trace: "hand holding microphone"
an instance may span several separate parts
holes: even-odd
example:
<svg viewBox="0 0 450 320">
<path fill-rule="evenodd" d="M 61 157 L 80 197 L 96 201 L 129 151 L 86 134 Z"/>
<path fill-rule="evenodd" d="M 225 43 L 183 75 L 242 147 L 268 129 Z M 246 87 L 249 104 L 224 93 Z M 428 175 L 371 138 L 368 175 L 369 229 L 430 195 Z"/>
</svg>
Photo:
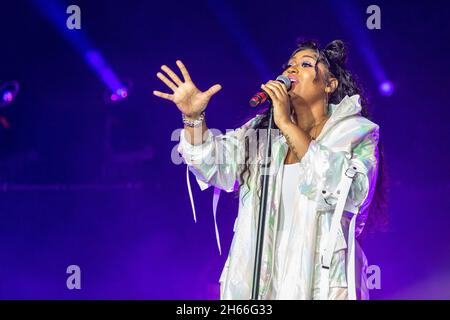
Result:
<svg viewBox="0 0 450 320">
<path fill-rule="evenodd" d="M 269 99 L 270 101 L 270 96 L 263 90 L 262 90 L 258 92 L 250 99 L 249 104 L 253 107 L 255 107 L 265 102 Z M 283 84 L 287 89 L 288 92 L 291 88 L 291 80 L 287 77 L 283 75 L 281 75 L 276 78 L 276 81 L 278 81 Z"/>
<path fill-rule="evenodd" d="M 288 92 L 292 86 L 291 81 L 288 77 L 281 75 L 275 81 L 271 80 L 261 86 L 262 91 L 255 94 L 250 101 L 251 106 L 256 106 L 264 102 L 269 99 L 272 104 L 274 115 L 274 121 L 276 125 L 280 128 L 287 124 L 291 123 L 290 114 L 290 98 Z"/>
</svg>

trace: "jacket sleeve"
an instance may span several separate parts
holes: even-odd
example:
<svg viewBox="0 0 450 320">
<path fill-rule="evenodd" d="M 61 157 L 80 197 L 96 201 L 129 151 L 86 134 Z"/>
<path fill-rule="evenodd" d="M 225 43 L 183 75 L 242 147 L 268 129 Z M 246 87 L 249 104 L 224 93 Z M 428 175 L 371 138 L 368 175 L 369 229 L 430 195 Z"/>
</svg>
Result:
<svg viewBox="0 0 450 320">
<path fill-rule="evenodd" d="M 208 130 L 206 133 L 206 138 L 203 144 L 197 145 L 190 144 L 184 137 L 184 129 L 181 133 L 180 142 L 177 150 L 182 156 L 188 166 L 189 170 L 194 174 L 202 191 L 211 186 L 230 192 L 234 190 L 240 164 L 244 162 L 244 151 L 245 135 L 250 128 L 253 128 L 262 116 L 258 115 L 250 120 L 241 127 L 236 130 L 215 136 Z"/>
<path fill-rule="evenodd" d="M 369 125 L 350 126 L 349 129 L 341 130 L 342 135 L 339 139 L 339 144 L 344 146 L 351 144 L 351 154 L 347 151 L 339 151 L 333 150 L 322 144 L 316 141 L 311 141 L 309 147 L 300 164 L 301 176 L 301 181 L 299 185 L 299 191 L 308 198 L 317 202 L 318 207 L 318 211 L 329 211 L 335 208 L 340 191 L 337 189 L 340 181 L 349 166 L 357 167 L 357 173 L 352 182 L 344 210 L 356 213 L 363 213 L 358 218 L 357 224 L 361 230 L 365 222 L 365 218 L 364 214 L 372 199 L 375 187 L 378 169 L 378 152 L 379 126 L 373 123 Z"/>
</svg>

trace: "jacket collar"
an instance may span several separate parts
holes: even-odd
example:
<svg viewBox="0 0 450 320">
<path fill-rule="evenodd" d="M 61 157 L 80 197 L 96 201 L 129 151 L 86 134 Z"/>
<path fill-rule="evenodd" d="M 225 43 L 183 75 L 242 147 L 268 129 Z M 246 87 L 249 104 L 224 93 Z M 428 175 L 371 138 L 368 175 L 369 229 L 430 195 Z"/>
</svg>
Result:
<svg viewBox="0 0 450 320">
<path fill-rule="evenodd" d="M 322 130 L 317 139 L 319 139 L 331 128 L 337 123 L 343 119 L 352 116 L 361 114 L 361 110 L 362 108 L 360 102 L 360 95 L 356 94 L 350 97 L 347 95 L 343 98 L 339 104 L 329 104 L 328 109 L 328 114 L 330 117 L 326 122 Z"/>
</svg>

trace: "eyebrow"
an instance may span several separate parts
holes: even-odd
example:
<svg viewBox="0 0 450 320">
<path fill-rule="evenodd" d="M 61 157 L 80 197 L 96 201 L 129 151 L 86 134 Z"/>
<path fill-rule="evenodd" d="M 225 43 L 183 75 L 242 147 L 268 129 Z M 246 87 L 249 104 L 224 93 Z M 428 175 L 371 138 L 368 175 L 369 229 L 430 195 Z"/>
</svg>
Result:
<svg viewBox="0 0 450 320">
<path fill-rule="evenodd" d="M 315 57 L 308 55 L 304 55 L 300 58 L 305 58 L 306 57 L 311 58 L 315 60 L 318 58 L 316 57 Z M 293 58 L 289 59 L 289 62 L 293 60 L 295 58 L 291 57 Z"/>
</svg>

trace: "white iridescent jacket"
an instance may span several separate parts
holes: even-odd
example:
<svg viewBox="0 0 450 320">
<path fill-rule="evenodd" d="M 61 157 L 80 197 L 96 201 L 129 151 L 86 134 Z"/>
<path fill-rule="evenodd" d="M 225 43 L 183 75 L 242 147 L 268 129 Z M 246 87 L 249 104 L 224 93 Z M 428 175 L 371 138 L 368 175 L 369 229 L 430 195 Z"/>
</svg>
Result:
<svg viewBox="0 0 450 320">
<path fill-rule="evenodd" d="M 355 238 L 362 232 L 375 187 L 378 168 L 378 152 L 379 126 L 361 115 L 361 107 L 358 94 L 351 97 L 346 96 L 338 105 L 330 104 L 327 111 L 330 116 L 317 139 L 312 140 L 306 153 L 300 163 L 301 174 L 295 192 L 300 194 L 289 235 L 290 251 L 285 258 L 285 267 L 281 274 L 281 282 L 275 295 L 271 289 L 276 245 L 277 219 L 282 212 L 281 198 L 283 165 L 289 147 L 281 134 L 272 141 L 272 157 L 269 180 L 268 198 L 259 293 L 259 299 L 320 299 L 321 279 L 324 275 L 321 260 L 338 198 L 340 182 L 350 164 L 358 171 L 349 185 L 348 195 L 340 202 L 345 203 L 336 238 L 336 242 L 327 278 L 327 290 L 323 291 L 327 299 L 338 299 L 340 289 L 346 290 L 352 282 L 355 293 L 349 294 L 348 298 L 368 299 L 368 290 L 366 286 L 366 275 L 367 261 Z M 259 201 L 256 185 L 260 182 L 260 174 L 251 174 L 250 189 L 241 188 L 238 215 L 235 222 L 232 244 L 220 278 L 220 299 L 251 299 L 253 269 L 256 241 Z M 194 146 L 187 142 L 182 131 L 178 150 L 195 176 L 202 190 L 210 186 L 229 192 L 234 190 L 241 166 L 234 159 L 244 153 L 244 134 L 262 118 L 259 114 L 237 130 L 221 135 L 213 136 L 210 132 L 203 144 Z M 351 231 L 349 226 L 353 216 L 356 226 Z M 195 211 L 190 186 L 188 186 L 195 218 Z M 218 205 L 218 192 L 215 192 L 214 207 Z M 353 256 L 349 255 L 348 243 L 352 245 Z M 228 161 L 214 161 L 220 158 Z M 216 237 L 218 232 L 216 224 Z"/>
</svg>

